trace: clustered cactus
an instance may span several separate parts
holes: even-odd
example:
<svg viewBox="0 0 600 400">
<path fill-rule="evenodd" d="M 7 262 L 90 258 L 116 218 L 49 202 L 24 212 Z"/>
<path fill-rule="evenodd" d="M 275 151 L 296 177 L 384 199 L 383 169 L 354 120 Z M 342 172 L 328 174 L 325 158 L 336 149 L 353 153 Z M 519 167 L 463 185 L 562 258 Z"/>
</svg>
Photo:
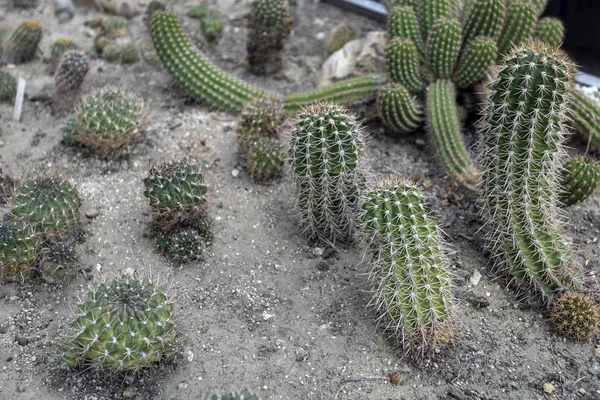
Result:
<svg viewBox="0 0 600 400">
<path fill-rule="evenodd" d="M 565 292 L 557 299 L 553 301 L 549 317 L 554 329 L 562 336 L 576 340 L 588 340 L 600 332 L 600 309 L 593 299 L 589 296 L 583 293 L 575 292 Z"/>
<path fill-rule="evenodd" d="M 219 38 L 222 32 L 224 26 L 224 22 L 223 17 L 219 11 L 215 10 L 211 10 L 201 18 L 201 28 L 206 38 L 209 42 L 216 42 Z"/>
<path fill-rule="evenodd" d="M 7 71 L 3 70 L 0 70 L 0 100 L 11 100 L 16 96 L 17 83 L 16 79 Z"/>
<path fill-rule="evenodd" d="M 385 180 L 367 189 L 361 197 L 362 213 L 360 217 L 363 225 L 362 234 L 366 243 L 367 251 L 372 257 L 373 266 L 370 276 L 373 295 L 372 304 L 380 316 L 380 320 L 392 337 L 398 340 L 409 354 L 415 356 L 451 342 L 454 333 L 452 325 L 453 297 L 451 290 L 451 282 L 440 233 L 435 219 L 427 214 L 423 192 L 414 184 L 400 180 Z"/>
<path fill-rule="evenodd" d="M 560 200 L 565 205 L 569 206 L 577 204 L 588 198 L 594 191 L 600 181 L 600 164 L 595 160 L 587 156 L 578 156 L 567 163 L 564 167 L 561 181 L 562 191 Z"/>
<path fill-rule="evenodd" d="M 88 58 L 81 50 L 69 50 L 62 55 L 54 76 L 54 81 L 57 93 L 63 95 L 77 92 L 81 86 L 90 68 Z"/>
<path fill-rule="evenodd" d="M 114 279 L 90 291 L 84 300 L 77 306 L 76 317 L 71 326 L 74 332 L 59 359 L 70 368 L 81 366 L 88 366 L 109 372 L 136 371 L 164 360 L 171 360 L 176 356 L 175 337 L 175 322 L 172 314 L 173 304 L 167 296 L 164 288 L 146 279 L 127 277 Z"/>
<path fill-rule="evenodd" d="M 252 72 L 260 74 L 271 73 L 281 68 L 282 60 L 280 52 L 283 48 L 283 41 L 289 36 L 293 20 L 287 0 L 254 0 L 248 19 L 248 41 L 247 45 L 248 63 Z"/>
<path fill-rule="evenodd" d="M 42 37 L 42 27 L 38 20 L 33 19 L 29 19 L 22 22 L 11 34 L 7 39 L 3 47 L 6 55 L 8 56 L 9 60 L 15 63 L 22 63 L 31 60 L 35 55 Z"/>
</svg>

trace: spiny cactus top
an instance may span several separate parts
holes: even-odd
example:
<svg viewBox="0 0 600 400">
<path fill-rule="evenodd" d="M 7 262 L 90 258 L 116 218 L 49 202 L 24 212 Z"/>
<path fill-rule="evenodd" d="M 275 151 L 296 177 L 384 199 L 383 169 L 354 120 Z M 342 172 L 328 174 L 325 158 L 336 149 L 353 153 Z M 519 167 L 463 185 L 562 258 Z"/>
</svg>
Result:
<svg viewBox="0 0 600 400">
<path fill-rule="evenodd" d="M 357 208 L 358 195 L 365 183 L 365 168 L 364 164 L 365 148 L 362 131 L 353 115 L 342 107 L 329 103 L 318 103 L 304 108 L 297 116 L 288 141 L 291 168 L 298 194 L 298 204 L 303 216 L 303 220 L 310 234 L 329 241 L 343 240 L 348 238 L 352 230 L 352 225 Z"/>
<path fill-rule="evenodd" d="M 67 180 L 51 176 L 41 176 L 26 180 L 17 187 L 11 200 L 12 206 L 11 213 L 16 217 L 24 220 L 35 227 L 36 233 L 45 236 L 56 236 L 71 230 L 79 223 L 79 209 L 81 202 L 77 191 Z"/>
<path fill-rule="evenodd" d="M 207 194 L 209 188 L 199 168 L 193 163 L 185 161 L 172 161 L 161 164 L 152 167 L 144 181 L 144 195 L 149 201 L 150 206 L 155 214 L 165 220 L 166 224 L 175 219 L 193 217 L 203 213 Z"/>
<path fill-rule="evenodd" d="M 93 91 L 84 97 L 78 106 L 77 111 L 76 131 L 78 140 L 82 143 L 98 150 L 107 151 L 115 150 L 130 142 L 138 133 L 141 128 L 145 114 L 143 101 L 137 94 L 115 87 L 108 86 Z"/>
<path fill-rule="evenodd" d="M 588 198 L 594 191 L 600 181 L 600 164 L 595 160 L 587 156 L 579 156 L 569 161 L 566 165 L 562 175 L 561 184 L 563 191 L 561 194 L 561 200 L 563 204 L 570 206 L 581 202 Z"/>
<path fill-rule="evenodd" d="M 9 217 L 5 217 L 3 222 L 0 225 L 0 282 L 13 278 L 17 276 L 26 274 L 33 265 L 36 259 L 38 239 L 34 232 L 33 226 L 27 224 L 20 220 Z"/>
<path fill-rule="evenodd" d="M 79 89 L 89 69 L 89 59 L 82 51 L 76 50 L 68 50 L 61 58 L 54 77 L 55 85 L 57 92 L 64 93 L 75 91 Z"/>
<path fill-rule="evenodd" d="M 363 230 L 362 234 L 374 264 L 370 277 L 373 284 L 373 298 L 372 303 L 381 315 L 381 319 L 390 333 L 402 343 L 408 352 L 417 355 L 450 341 L 453 333 L 450 323 L 453 304 L 450 279 L 439 230 L 435 219 L 429 216 L 425 208 L 424 194 L 416 185 L 404 181 L 388 180 L 379 183 L 365 192 L 361 198 Z"/>
<path fill-rule="evenodd" d="M 12 33 L 4 45 L 4 49 L 11 61 L 18 63 L 28 61 L 34 57 L 42 37 L 42 27 L 38 20 L 32 19 L 28 19 L 21 23 Z"/>
<path fill-rule="evenodd" d="M 480 125 L 481 145 L 480 167 L 482 174 L 480 193 L 481 209 L 488 231 L 489 247 L 498 268 L 506 271 L 516 284 L 529 293 L 534 292 L 546 299 L 557 291 L 573 284 L 574 274 L 570 270 L 571 252 L 560 232 L 560 214 L 558 206 L 559 183 L 565 136 L 566 103 L 572 86 L 571 65 L 565 55 L 540 43 L 533 43 L 515 48 L 505 58 L 499 69 L 497 77 L 489 87 L 488 100 Z"/>
<path fill-rule="evenodd" d="M 116 278 L 90 291 L 83 302 L 77 306 L 76 317 L 71 326 L 75 332 L 66 351 L 61 355 L 61 359 L 70 369 L 79 365 L 87 365 L 108 371 L 134 371 L 165 359 L 169 360 L 174 356 L 175 334 L 174 319 L 172 315 L 173 304 L 168 298 L 163 288 L 146 279 L 142 280 L 135 278 Z"/>
<path fill-rule="evenodd" d="M 553 301 L 550 315 L 550 320 L 556 331 L 562 336 L 575 340 L 588 340 L 600 332 L 600 309 L 593 298 L 583 293 L 568 291 Z"/>
</svg>

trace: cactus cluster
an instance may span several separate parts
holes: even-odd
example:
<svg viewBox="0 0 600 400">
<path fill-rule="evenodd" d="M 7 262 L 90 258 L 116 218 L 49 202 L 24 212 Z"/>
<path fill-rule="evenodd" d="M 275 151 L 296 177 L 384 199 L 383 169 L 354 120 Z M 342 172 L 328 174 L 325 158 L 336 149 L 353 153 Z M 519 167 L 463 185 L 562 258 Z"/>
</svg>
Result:
<svg viewBox="0 0 600 400">
<path fill-rule="evenodd" d="M 600 332 L 600 308 L 591 297 L 583 293 L 568 291 L 553 301 L 549 317 L 552 324 L 557 333 L 565 337 L 575 340 L 588 340 L 592 338 Z"/>
<path fill-rule="evenodd" d="M 571 267 L 572 252 L 561 233 L 559 202 L 561 162 L 564 152 L 566 103 L 573 84 L 572 67 L 565 55 L 540 43 L 532 44 L 524 47 L 516 48 L 503 60 L 495 80 L 490 84 L 487 103 L 480 126 L 480 140 L 481 152 L 479 163 L 482 174 L 480 192 L 481 211 L 488 233 L 488 247 L 498 270 L 506 274 L 512 282 L 525 293 L 534 294 L 546 300 L 560 291 L 576 286 L 580 277 Z"/>
<path fill-rule="evenodd" d="M 38 20 L 33 19 L 29 19 L 22 22 L 11 34 L 6 40 L 3 46 L 4 51 L 11 62 L 20 63 L 31 60 L 35 55 L 42 37 L 42 27 Z"/>
<path fill-rule="evenodd" d="M 366 185 L 365 146 L 362 130 L 354 116 L 342 107 L 329 103 L 317 103 L 303 109 L 295 118 L 292 130 L 288 133 L 287 144 L 290 166 L 297 192 L 297 203 L 302 215 L 302 222 L 310 235 L 331 242 L 348 240 L 354 231 L 355 219 L 358 209 L 358 196 Z"/>
<path fill-rule="evenodd" d="M 569 206 L 577 204 L 588 198 L 594 191 L 600 181 L 600 164 L 595 160 L 587 156 L 578 156 L 566 163 L 562 175 L 561 181 L 562 191 L 560 200 L 564 205 Z"/>
<path fill-rule="evenodd" d="M 373 263 L 370 279 L 373 293 L 372 304 L 380 316 L 379 320 L 393 338 L 397 339 L 409 355 L 416 356 L 451 342 L 453 334 L 452 317 L 454 300 L 451 291 L 451 281 L 443 248 L 444 246 L 436 220 L 427 213 L 423 192 L 414 184 L 399 180 L 385 180 L 367 189 L 361 197 L 361 207 L 362 235 Z"/>
<path fill-rule="evenodd" d="M 101 152 L 111 152 L 119 149 L 132 141 L 140 132 L 143 125 L 145 113 L 143 100 L 137 94 L 115 87 L 107 86 L 93 91 L 86 95 L 77 106 L 75 120 L 69 119 L 67 125 L 63 130 L 63 134 L 68 141 L 75 141 Z"/>
<path fill-rule="evenodd" d="M 282 60 L 280 52 L 283 48 L 283 42 L 290 34 L 293 21 L 287 0 L 255 0 L 252 4 L 250 13 L 248 17 L 248 41 L 247 45 L 248 61 L 251 71 L 258 74 L 271 73 L 281 68 Z"/>
<path fill-rule="evenodd" d="M 176 354 L 175 322 L 172 314 L 173 304 L 165 293 L 164 288 L 146 279 L 128 277 L 114 279 L 90 291 L 84 300 L 77 307 L 75 320 L 71 324 L 73 334 L 60 357 L 61 361 L 69 367 L 87 366 L 108 372 L 136 371 L 164 360 L 172 360 Z"/>
<path fill-rule="evenodd" d="M 90 68 L 88 58 L 81 50 L 69 50 L 62 55 L 54 76 L 54 82 L 57 93 L 62 95 L 77 92 L 80 88 Z"/>
<path fill-rule="evenodd" d="M 16 96 L 17 83 L 16 79 L 6 70 L 0 70 L 0 100 L 11 100 Z"/>
</svg>

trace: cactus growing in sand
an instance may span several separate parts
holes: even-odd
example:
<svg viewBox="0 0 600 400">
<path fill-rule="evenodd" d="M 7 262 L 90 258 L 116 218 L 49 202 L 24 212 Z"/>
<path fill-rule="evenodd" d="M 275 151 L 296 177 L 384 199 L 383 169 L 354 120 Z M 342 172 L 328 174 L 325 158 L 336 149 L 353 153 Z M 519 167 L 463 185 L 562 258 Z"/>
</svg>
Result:
<svg viewBox="0 0 600 400">
<path fill-rule="evenodd" d="M 549 316 L 550 321 L 557 333 L 565 337 L 575 340 L 588 340 L 592 338 L 600 332 L 600 308 L 595 302 L 593 298 L 583 293 L 567 291 L 558 298 L 553 301 Z"/>
<path fill-rule="evenodd" d="M 84 80 L 86 75 L 89 70 L 89 59 L 82 51 L 76 50 L 68 50 L 60 59 L 60 61 L 54 76 L 54 81 L 57 93 L 64 94 L 78 91 Z"/>
<path fill-rule="evenodd" d="M 562 190 L 561 197 L 561 202 L 565 205 L 569 206 L 577 204 L 588 198 L 594 191 L 600 181 L 600 164 L 595 160 L 586 156 L 578 156 L 567 163 L 564 168 L 561 181 Z"/>
<path fill-rule="evenodd" d="M 270 98 L 261 97 L 257 97 L 246 104 L 240 115 L 240 120 L 236 129 L 237 134 L 240 145 L 244 151 L 248 151 L 254 142 L 261 138 L 277 138 L 279 130 L 283 123 L 285 116 L 281 102 Z"/>
<path fill-rule="evenodd" d="M 17 63 L 21 63 L 31 60 L 35 55 L 42 37 L 42 27 L 38 20 L 32 19 L 28 19 L 21 23 L 11 34 L 6 40 L 4 47 L 4 51 L 8 56 L 10 61 Z"/>
<path fill-rule="evenodd" d="M 15 78 L 7 71 L 3 70 L 0 70 L 0 100 L 12 100 L 16 94 L 17 82 Z"/>
<path fill-rule="evenodd" d="M 10 216 L 5 216 L 3 221 L 0 225 L 0 281 L 13 279 L 18 276 L 24 276 L 31 270 L 36 259 L 38 240 L 33 227 L 25 222 Z"/>
<path fill-rule="evenodd" d="M 281 172 L 284 164 L 285 156 L 281 145 L 277 139 L 261 138 L 253 143 L 247 155 L 247 164 L 248 172 L 253 179 L 260 182 L 264 182 L 269 181 L 277 177 Z"/>
<path fill-rule="evenodd" d="M 297 203 L 302 216 L 302 222 L 309 234 L 330 242 L 348 239 L 353 231 L 354 218 L 358 210 L 358 197 L 365 184 L 365 146 L 362 131 L 353 115 L 341 107 L 330 103 L 317 103 L 305 108 L 297 115 L 286 143 L 297 194 Z"/>
<path fill-rule="evenodd" d="M 578 272 L 570 268 L 572 253 L 561 233 L 559 204 L 561 160 L 564 154 L 563 143 L 565 139 L 566 106 L 573 83 L 572 66 L 564 54 L 541 43 L 533 43 L 515 49 L 504 58 L 496 77 L 489 87 L 488 100 L 480 126 L 480 138 L 481 154 L 478 162 L 482 173 L 480 191 L 481 212 L 488 232 L 487 241 L 496 269 L 506 274 L 519 289 L 547 300 L 560 291 L 576 286 L 579 279 Z"/>
<path fill-rule="evenodd" d="M 454 333 L 452 325 L 454 300 L 451 290 L 451 281 L 443 248 L 444 246 L 436 220 L 426 210 L 424 194 L 415 184 L 398 180 L 385 180 L 364 191 L 361 197 L 361 207 L 362 235 L 373 265 L 369 278 L 372 284 L 373 299 L 371 303 L 380 315 L 378 319 L 385 327 L 392 337 L 399 341 L 408 354 L 417 356 L 450 342 Z"/>
<path fill-rule="evenodd" d="M 172 360 L 176 354 L 175 341 L 175 326 L 172 314 L 173 304 L 165 293 L 164 288 L 148 280 L 127 277 L 114 279 L 91 290 L 77 308 L 75 319 L 71 324 L 74 331 L 60 356 L 60 360 L 70 368 L 81 366 L 90 366 L 107 372 L 136 371 L 163 360 Z"/>
<path fill-rule="evenodd" d="M 217 41 L 221 34 L 224 26 L 223 16 L 216 10 L 211 10 L 201 18 L 201 28 L 204 35 L 209 42 L 213 42 Z"/>
</svg>

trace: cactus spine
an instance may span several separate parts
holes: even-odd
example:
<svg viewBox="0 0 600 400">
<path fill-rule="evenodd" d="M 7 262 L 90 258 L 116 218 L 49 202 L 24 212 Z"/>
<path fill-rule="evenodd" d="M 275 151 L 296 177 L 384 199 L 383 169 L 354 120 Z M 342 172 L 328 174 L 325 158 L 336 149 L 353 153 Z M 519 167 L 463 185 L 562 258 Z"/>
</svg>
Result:
<svg viewBox="0 0 600 400">
<path fill-rule="evenodd" d="M 480 196 L 482 213 L 488 232 L 488 244 L 498 270 L 506 273 L 520 289 L 547 299 L 559 291 L 576 284 L 577 274 L 569 269 L 572 254 L 560 232 L 558 200 L 561 159 L 564 152 L 566 103 L 572 86 L 571 66 L 567 58 L 560 52 L 537 43 L 515 49 L 505 57 L 497 77 L 489 87 L 488 104 L 480 125 L 481 141 L 480 165 L 482 173 Z"/>
<path fill-rule="evenodd" d="M 575 205 L 587 199 L 594 191 L 600 181 L 600 164 L 596 161 L 586 156 L 578 156 L 568 162 L 565 166 L 562 177 L 561 184 L 563 191 L 561 194 L 561 202 L 568 206 Z"/>
<path fill-rule="evenodd" d="M 4 49 L 10 60 L 16 63 L 21 63 L 31 60 L 35 55 L 42 37 L 42 27 L 38 20 L 32 19 L 28 19 L 23 22 L 15 29 L 7 40 L 4 46 Z"/>
<path fill-rule="evenodd" d="M 381 117 L 386 125 L 395 130 L 402 133 L 411 132 L 418 128 L 422 123 L 424 116 L 423 106 L 417 98 L 411 96 L 410 92 L 406 88 L 399 84 L 390 83 L 381 89 L 378 98 L 378 106 Z"/>
<path fill-rule="evenodd" d="M 564 37 L 564 24 L 559 19 L 548 17 L 539 20 L 536 27 L 533 35 L 535 39 L 539 40 L 546 43 L 552 47 L 558 47 L 562 44 Z"/>
<path fill-rule="evenodd" d="M 409 39 L 399 38 L 393 38 L 389 44 L 386 57 L 387 67 L 393 82 L 401 83 L 414 92 L 421 92 L 424 88 L 424 83 L 420 76 L 417 49 L 413 41 Z"/>
<path fill-rule="evenodd" d="M 436 347 L 450 342 L 453 334 L 452 326 L 453 298 L 451 291 L 451 282 L 443 249 L 443 244 L 436 220 L 426 212 L 424 194 L 416 185 L 401 181 L 392 180 L 381 182 L 366 191 L 361 197 L 363 233 L 367 247 L 367 252 L 371 254 L 373 265 L 370 277 L 373 287 L 372 303 L 380 315 L 379 319 L 394 338 L 400 341 L 406 351 L 414 355 L 420 355 Z"/>
</svg>

